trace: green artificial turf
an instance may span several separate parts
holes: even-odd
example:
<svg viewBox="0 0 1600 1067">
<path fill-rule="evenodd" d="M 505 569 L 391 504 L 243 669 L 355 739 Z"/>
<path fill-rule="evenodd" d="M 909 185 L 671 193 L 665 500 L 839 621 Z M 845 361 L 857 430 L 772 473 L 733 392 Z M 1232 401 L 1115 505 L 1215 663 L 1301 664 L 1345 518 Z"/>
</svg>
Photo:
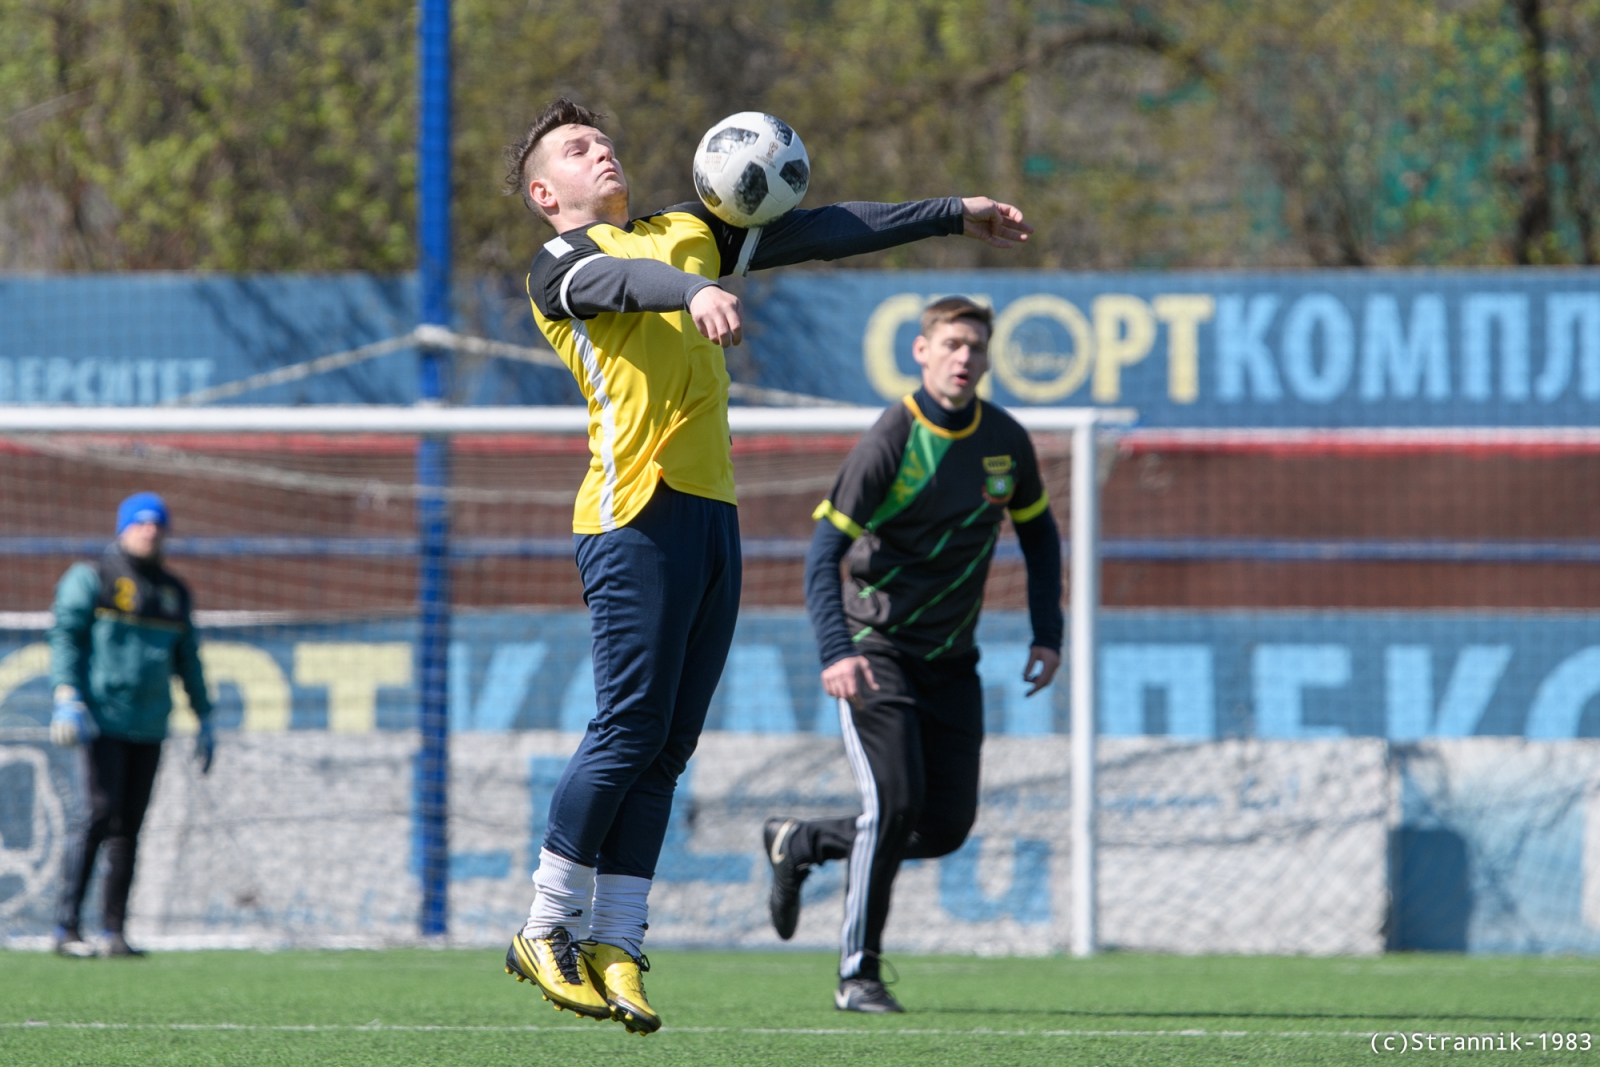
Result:
<svg viewBox="0 0 1600 1067">
<path fill-rule="evenodd" d="M 505 975 L 495 950 L 163 953 L 141 960 L 80 961 L 0 951 L 0 1063 L 33 1065 L 276 1064 L 401 1065 L 664 1064 L 703 1067 L 761 1064 L 1007 1065 L 1058 1064 L 1358 1064 L 1401 1053 L 1372 1051 L 1372 1033 L 1517 1034 L 1523 1051 L 1410 1053 L 1409 1059 L 1600 1064 L 1600 960 L 1399 955 L 1380 959 L 1202 958 L 1107 955 L 1091 960 L 900 957 L 898 993 L 908 1014 L 867 1018 L 831 1009 L 832 955 L 660 951 L 646 986 L 667 1027 L 648 1038 L 556 1011 Z M 1541 1051 L 1535 1033 L 1595 1034 L 1590 1051 Z"/>
</svg>

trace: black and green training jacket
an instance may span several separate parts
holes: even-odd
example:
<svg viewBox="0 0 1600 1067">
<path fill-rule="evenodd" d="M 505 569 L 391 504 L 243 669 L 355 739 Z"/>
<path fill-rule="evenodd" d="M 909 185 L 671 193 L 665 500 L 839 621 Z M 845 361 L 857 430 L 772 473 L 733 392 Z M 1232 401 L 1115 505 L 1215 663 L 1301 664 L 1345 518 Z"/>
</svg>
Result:
<svg viewBox="0 0 1600 1067">
<path fill-rule="evenodd" d="M 977 400 L 961 412 L 946 412 L 922 391 L 887 409 L 847 456 L 830 495 L 813 513 L 820 521 L 807 566 L 807 598 L 824 666 L 874 644 L 932 660 L 970 651 L 986 579 L 1006 513 L 1016 526 L 1029 569 L 1029 598 L 1035 643 L 1059 650 L 1061 637 L 1059 540 L 1031 441 L 1025 429 L 999 407 Z M 841 556 L 845 567 L 842 588 L 838 578 Z"/>
</svg>

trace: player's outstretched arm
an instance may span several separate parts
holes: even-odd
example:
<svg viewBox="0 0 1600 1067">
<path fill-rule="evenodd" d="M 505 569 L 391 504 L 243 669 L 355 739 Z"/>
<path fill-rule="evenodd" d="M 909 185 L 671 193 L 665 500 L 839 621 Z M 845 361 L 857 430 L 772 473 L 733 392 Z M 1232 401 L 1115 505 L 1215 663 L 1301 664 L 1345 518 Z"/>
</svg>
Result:
<svg viewBox="0 0 1600 1067">
<path fill-rule="evenodd" d="M 995 248 L 1008 249 L 1027 241 L 1034 228 L 1025 222 L 1021 211 L 1014 206 L 983 197 L 962 199 L 964 235 L 984 242 Z"/>
<path fill-rule="evenodd" d="M 758 270 L 819 260 L 831 260 L 887 249 L 930 237 L 966 235 L 1004 249 L 1026 240 L 1032 231 L 1017 208 L 982 197 L 964 199 L 951 197 L 895 204 L 870 202 L 845 202 L 814 209 L 793 211 L 763 228 L 749 263 L 750 270 Z M 730 229 L 737 238 L 726 242 L 731 249 L 740 247 L 746 231 Z M 724 272 L 731 272 L 734 258 L 724 255 Z"/>
</svg>

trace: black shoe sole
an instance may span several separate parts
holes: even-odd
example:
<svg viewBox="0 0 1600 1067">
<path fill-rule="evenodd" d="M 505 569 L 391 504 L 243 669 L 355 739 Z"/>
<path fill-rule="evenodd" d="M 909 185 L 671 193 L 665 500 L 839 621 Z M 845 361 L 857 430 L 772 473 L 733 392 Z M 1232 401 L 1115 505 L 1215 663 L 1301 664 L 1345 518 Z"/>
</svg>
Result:
<svg viewBox="0 0 1600 1067">
<path fill-rule="evenodd" d="M 608 998 L 612 1006 L 612 1018 L 620 1023 L 630 1032 L 643 1036 L 658 1031 L 662 1025 L 660 1019 L 642 1013 L 623 1000 Z"/>
</svg>

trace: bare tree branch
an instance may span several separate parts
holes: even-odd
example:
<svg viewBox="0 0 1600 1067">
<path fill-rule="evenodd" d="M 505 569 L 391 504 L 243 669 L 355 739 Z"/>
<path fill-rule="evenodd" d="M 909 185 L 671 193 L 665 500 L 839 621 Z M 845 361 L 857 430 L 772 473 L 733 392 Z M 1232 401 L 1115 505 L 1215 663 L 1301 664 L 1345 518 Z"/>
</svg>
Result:
<svg viewBox="0 0 1600 1067">
<path fill-rule="evenodd" d="M 1187 47 L 1159 28 L 1129 25 L 1075 27 L 1038 37 L 1014 57 L 966 77 L 941 80 L 920 91 L 903 93 L 877 101 L 870 111 L 847 124 L 853 129 L 878 128 L 898 124 L 918 111 L 950 100 L 966 100 L 1003 86 L 1016 75 L 1043 68 L 1079 51 L 1095 48 L 1121 48 L 1144 52 L 1172 63 L 1184 75 L 1209 87 L 1244 123 L 1290 203 L 1290 221 L 1312 259 L 1324 265 L 1359 266 L 1368 264 L 1347 189 L 1342 185 L 1330 202 L 1322 206 L 1330 220 L 1331 245 L 1310 221 L 1318 213 L 1307 208 L 1310 198 L 1302 178 L 1309 159 L 1280 133 L 1252 99 L 1218 71 L 1198 50 Z"/>
<path fill-rule="evenodd" d="M 1547 41 L 1541 0 L 1510 0 L 1523 34 L 1524 42 L 1523 63 L 1534 127 L 1529 161 L 1518 176 L 1522 202 L 1518 214 L 1513 242 L 1513 254 L 1517 263 L 1525 265 L 1544 258 L 1541 253 L 1552 228 L 1551 183 L 1550 179 L 1554 154 L 1549 85 L 1546 58 Z"/>
</svg>

